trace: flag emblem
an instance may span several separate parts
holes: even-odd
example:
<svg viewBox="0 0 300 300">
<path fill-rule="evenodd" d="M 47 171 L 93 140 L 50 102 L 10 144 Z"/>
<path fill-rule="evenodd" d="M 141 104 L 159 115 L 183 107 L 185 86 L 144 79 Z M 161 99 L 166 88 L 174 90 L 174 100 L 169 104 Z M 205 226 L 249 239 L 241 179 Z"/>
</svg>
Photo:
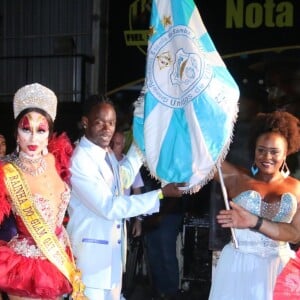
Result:
<svg viewBox="0 0 300 300">
<path fill-rule="evenodd" d="M 179 25 L 166 32 L 153 43 L 150 48 L 147 63 L 147 85 L 150 92 L 163 104 L 175 108 L 182 107 L 201 93 L 206 88 L 212 77 L 212 68 L 205 62 L 204 55 L 199 48 L 199 43 L 195 38 L 194 34 L 188 27 Z M 178 44 L 178 48 L 173 46 Z"/>
</svg>

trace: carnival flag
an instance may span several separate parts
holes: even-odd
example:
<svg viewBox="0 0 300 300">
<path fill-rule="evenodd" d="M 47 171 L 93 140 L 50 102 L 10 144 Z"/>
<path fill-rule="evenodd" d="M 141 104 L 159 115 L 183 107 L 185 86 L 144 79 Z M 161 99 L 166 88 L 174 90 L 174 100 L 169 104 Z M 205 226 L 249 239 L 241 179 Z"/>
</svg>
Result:
<svg viewBox="0 0 300 300">
<path fill-rule="evenodd" d="M 217 51 L 203 23 L 194 1 L 190 0 L 152 0 L 150 35 L 148 43 L 145 86 L 135 105 L 133 127 L 134 139 L 140 149 L 144 153 L 147 165 L 152 175 L 159 179 L 164 183 L 175 182 L 188 182 L 188 192 L 195 192 L 212 178 L 219 163 L 224 159 L 228 152 L 238 111 L 239 90 L 236 84 Z"/>
</svg>

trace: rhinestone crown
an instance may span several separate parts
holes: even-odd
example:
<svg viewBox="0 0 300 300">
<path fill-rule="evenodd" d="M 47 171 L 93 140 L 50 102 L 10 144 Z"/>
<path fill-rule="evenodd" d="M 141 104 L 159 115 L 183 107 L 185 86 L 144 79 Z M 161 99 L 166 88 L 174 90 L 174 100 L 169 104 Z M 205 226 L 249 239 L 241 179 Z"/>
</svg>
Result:
<svg viewBox="0 0 300 300">
<path fill-rule="evenodd" d="M 51 117 L 54 122 L 56 116 L 57 102 L 57 98 L 53 91 L 46 87 L 38 83 L 34 83 L 32 84 L 26 85 L 19 89 L 15 94 L 13 102 L 14 118 L 17 118 L 20 112 L 28 108 L 39 108 L 47 112 Z"/>
</svg>

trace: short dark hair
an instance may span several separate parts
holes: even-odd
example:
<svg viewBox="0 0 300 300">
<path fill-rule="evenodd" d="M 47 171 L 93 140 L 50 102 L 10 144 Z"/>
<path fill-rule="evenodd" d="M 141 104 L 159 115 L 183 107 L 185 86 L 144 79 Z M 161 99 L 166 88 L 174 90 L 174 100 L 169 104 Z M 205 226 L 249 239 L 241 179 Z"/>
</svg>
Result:
<svg viewBox="0 0 300 300">
<path fill-rule="evenodd" d="M 291 114 L 287 112 L 283 111 L 275 111 L 270 113 L 258 113 L 256 117 L 254 118 L 251 130 L 251 135 L 249 141 L 250 154 L 254 156 L 257 139 L 263 134 L 268 133 L 278 133 L 286 139 L 287 143 L 287 155 L 300 151 L 300 122 L 298 118 Z"/>
<path fill-rule="evenodd" d="M 99 104 L 104 103 L 110 104 L 113 108 L 115 108 L 113 102 L 108 98 L 104 96 L 95 95 L 91 95 L 84 101 L 82 109 L 83 116 L 88 116 L 94 107 Z"/>
</svg>

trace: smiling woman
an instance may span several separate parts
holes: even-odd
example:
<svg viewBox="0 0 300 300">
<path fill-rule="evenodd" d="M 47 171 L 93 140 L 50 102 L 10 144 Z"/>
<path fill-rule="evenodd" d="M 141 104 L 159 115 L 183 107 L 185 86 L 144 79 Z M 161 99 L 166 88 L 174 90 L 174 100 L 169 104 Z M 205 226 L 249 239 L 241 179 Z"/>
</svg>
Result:
<svg viewBox="0 0 300 300">
<path fill-rule="evenodd" d="M 73 292 L 73 298 L 82 292 L 80 282 L 68 240 L 68 236 L 63 224 L 64 215 L 69 201 L 70 193 L 69 181 L 70 173 L 68 169 L 72 147 L 66 135 L 57 136 L 53 134 L 53 125 L 56 115 L 57 97 L 50 89 L 37 83 L 34 83 L 23 87 L 16 92 L 13 103 L 15 123 L 15 135 L 17 148 L 13 154 L 6 156 L 0 167 L 0 225 L 11 212 L 15 216 L 17 234 L 11 238 L 7 242 L 1 241 L 0 246 L 0 290 L 6 292 L 11 300 L 18 299 L 57 299 L 63 295 Z M 75 290 L 75 286 L 80 288 Z"/>
<path fill-rule="evenodd" d="M 289 171 L 286 161 L 287 156 L 300 149 L 300 123 L 297 118 L 287 112 L 259 113 L 253 123 L 249 146 L 254 160 L 251 170 L 244 170 L 225 161 L 222 166 L 223 175 L 229 198 L 232 199 L 231 210 L 222 210 L 216 218 L 223 228 L 235 228 L 238 245 L 237 249 L 230 242 L 223 249 L 214 275 L 209 300 L 229 300 L 236 299 L 253 300 L 272 300 L 276 279 L 287 263 L 295 254 L 291 249 L 288 242 L 296 242 L 300 240 L 300 225 L 298 221 L 300 213 L 297 209 L 300 199 L 300 182 L 289 175 Z M 216 176 L 217 180 L 221 179 Z"/>
</svg>

